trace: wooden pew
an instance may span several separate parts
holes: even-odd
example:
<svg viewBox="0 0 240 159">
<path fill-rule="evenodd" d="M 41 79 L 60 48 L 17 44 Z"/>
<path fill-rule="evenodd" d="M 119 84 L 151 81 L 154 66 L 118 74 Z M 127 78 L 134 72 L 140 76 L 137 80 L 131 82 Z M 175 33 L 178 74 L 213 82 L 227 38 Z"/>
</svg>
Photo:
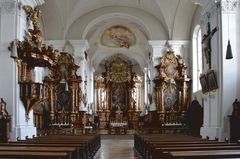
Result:
<svg viewBox="0 0 240 159">
<path fill-rule="evenodd" d="M 176 158 L 199 159 L 208 158 L 206 159 L 215 158 L 240 158 L 240 143 L 235 143 L 219 142 L 215 140 L 210 141 L 210 140 L 196 138 L 187 136 L 175 135 L 150 135 L 146 135 L 134 134 L 134 147 L 137 152 L 141 158 L 148 159 L 154 159 L 165 158 L 169 159 Z"/>
<path fill-rule="evenodd" d="M 135 148 L 137 152 L 141 157 L 146 159 L 148 158 L 152 158 L 158 156 L 157 154 L 160 154 L 160 152 L 158 152 L 160 148 L 169 146 L 176 147 L 180 147 L 184 146 L 189 147 L 193 146 L 193 145 L 197 146 L 202 145 L 203 148 L 204 144 L 206 146 L 208 146 L 208 144 L 213 145 L 226 145 L 226 142 L 219 142 L 215 140 L 208 140 L 195 137 L 188 136 L 184 135 L 170 135 L 166 134 L 144 135 L 135 134 L 134 139 L 136 140 L 134 143 Z M 156 155 L 152 155 L 155 153 L 155 149 L 157 148 Z M 191 145 L 191 146 L 187 146 L 187 145 Z"/>
<path fill-rule="evenodd" d="M 205 150 L 203 151 L 178 151 L 170 152 L 168 157 L 165 158 L 168 159 L 200 159 L 208 159 L 231 158 L 239 158 L 240 156 L 240 151 L 238 150 Z"/>
<path fill-rule="evenodd" d="M 57 143 L 56 144 L 54 143 L 34 143 L 18 142 L 12 142 L 8 144 L 0 144 L 0 147 L 4 146 L 13 147 L 35 147 L 41 149 L 43 146 L 43 148 L 47 148 L 47 149 L 52 147 L 61 149 L 63 147 L 71 148 L 73 147 L 77 150 L 73 152 L 73 155 L 74 157 L 77 156 L 77 158 L 81 159 L 83 158 L 87 158 L 87 156 L 85 152 L 85 150 L 83 146 L 79 144 L 74 144 L 62 143 L 64 144 L 60 143 L 61 144 Z"/>
<path fill-rule="evenodd" d="M 92 158 L 100 147 L 100 135 L 81 135 L 83 136 L 69 135 L 65 136 L 61 135 L 52 135 L 50 136 L 46 136 L 38 137 L 31 139 L 18 141 L 16 142 L 12 142 L 11 141 L 9 145 L 0 144 L 0 152 L 1 150 L 1 146 L 10 146 L 14 147 L 15 145 L 15 148 L 10 148 L 13 149 L 17 149 L 16 146 L 21 147 L 26 146 L 24 147 L 34 147 L 39 148 L 43 150 L 48 148 L 51 149 L 57 148 L 56 149 L 52 151 L 58 151 L 57 149 L 62 150 L 62 147 L 74 148 L 78 150 L 73 153 L 74 157 L 72 158 L 83 159 Z M 36 150 L 34 149 L 36 148 L 32 148 L 32 151 Z M 48 150 L 45 151 L 48 152 Z M 51 147 L 53 148 L 49 148 L 50 147 Z"/>
<path fill-rule="evenodd" d="M 24 159 L 70 159 L 72 158 L 68 156 L 68 153 L 64 152 L 34 152 L 28 151 L 30 152 L 22 151 L 0 151 L 0 158 L 17 159 L 23 158 Z"/>
<path fill-rule="evenodd" d="M 99 148 L 100 146 L 100 137 L 98 134 L 97 136 L 89 135 L 78 136 L 72 135 L 62 136 L 64 135 L 52 135 L 50 136 L 45 136 L 32 139 L 27 140 L 26 142 L 37 143 L 66 143 L 66 139 L 67 141 L 67 143 L 76 144 L 80 144 L 84 145 L 85 155 L 86 153 L 88 157 L 93 157 Z"/>
<path fill-rule="evenodd" d="M 229 143 L 224 142 L 208 141 L 183 141 L 179 142 L 164 142 L 152 143 L 150 147 L 148 147 L 145 151 L 145 156 L 147 159 L 149 155 L 151 157 L 154 153 L 155 149 L 165 147 L 185 147 L 183 146 L 187 147 L 200 146 L 221 146 L 225 145 L 225 146 Z"/>
<path fill-rule="evenodd" d="M 69 158 L 78 158 L 77 155 L 76 147 L 38 147 L 22 146 L 0 146 L 0 151 L 13 151 L 30 152 L 34 153 L 39 152 L 64 152 L 68 154 Z"/>
<path fill-rule="evenodd" d="M 213 146 L 205 145 L 188 145 L 188 147 L 184 146 L 176 147 L 167 147 L 155 148 L 151 158 L 154 159 L 167 158 L 165 157 L 169 156 L 169 153 L 179 151 L 200 151 L 205 150 L 203 151 L 210 150 L 240 150 L 240 145 L 239 145 L 233 144 L 235 145 L 217 145 Z"/>
<path fill-rule="evenodd" d="M 218 142 L 214 140 L 210 141 L 205 139 L 202 139 L 195 137 L 183 135 L 169 135 L 163 134 L 165 135 L 160 134 L 158 135 L 145 135 L 140 137 L 139 138 L 137 134 L 135 139 L 139 140 L 141 140 L 135 143 L 138 147 L 136 148 L 139 155 L 140 153 L 143 158 L 148 158 L 151 156 L 152 152 L 152 145 L 156 144 L 160 145 L 179 144 L 193 144 L 202 143 L 200 144 L 209 143 L 214 143 Z"/>
</svg>

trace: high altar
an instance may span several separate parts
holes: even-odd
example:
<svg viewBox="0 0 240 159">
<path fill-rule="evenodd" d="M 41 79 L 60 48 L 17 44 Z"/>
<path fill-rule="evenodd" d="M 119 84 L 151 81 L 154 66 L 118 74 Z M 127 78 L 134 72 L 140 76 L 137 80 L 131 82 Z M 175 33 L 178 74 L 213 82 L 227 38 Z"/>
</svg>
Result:
<svg viewBox="0 0 240 159">
<path fill-rule="evenodd" d="M 135 85 L 138 82 L 135 77 L 135 74 L 132 70 L 132 64 L 123 60 L 121 57 L 116 57 L 112 60 L 105 63 L 105 71 L 102 76 L 103 78 L 96 80 L 95 86 L 96 90 L 96 96 L 97 112 L 99 116 L 99 129 L 105 129 L 110 128 L 117 125 L 126 126 L 131 129 L 137 129 L 140 111 L 140 107 L 133 97 Z"/>
</svg>

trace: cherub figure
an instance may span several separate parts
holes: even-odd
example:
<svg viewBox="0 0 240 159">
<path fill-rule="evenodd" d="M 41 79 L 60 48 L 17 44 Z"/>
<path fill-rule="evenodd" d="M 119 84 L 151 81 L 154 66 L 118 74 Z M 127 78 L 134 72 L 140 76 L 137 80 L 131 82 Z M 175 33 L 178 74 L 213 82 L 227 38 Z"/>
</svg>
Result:
<svg viewBox="0 0 240 159">
<path fill-rule="evenodd" d="M 27 37 L 24 38 L 27 39 L 29 41 L 29 39 L 31 39 L 30 41 L 34 41 L 33 42 L 36 46 L 37 47 L 40 49 L 41 49 L 42 39 L 42 33 L 40 29 L 40 19 L 39 21 L 41 14 L 41 12 L 39 8 L 37 7 L 34 8 L 34 10 L 31 6 L 27 5 L 25 6 L 23 6 L 23 8 L 26 12 L 28 14 L 27 19 L 32 21 L 33 29 L 28 29 L 28 30 L 30 34 L 27 34 Z"/>
</svg>

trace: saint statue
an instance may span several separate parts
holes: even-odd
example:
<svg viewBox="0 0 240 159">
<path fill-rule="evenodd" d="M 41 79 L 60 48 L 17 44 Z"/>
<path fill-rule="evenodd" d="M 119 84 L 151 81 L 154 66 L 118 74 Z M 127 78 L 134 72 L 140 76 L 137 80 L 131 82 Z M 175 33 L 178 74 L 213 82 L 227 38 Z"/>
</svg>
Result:
<svg viewBox="0 0 240 159">
<path fill-rule="evenodd" d="M 6 109 L 6 103 L 1 97 L 0 108 L 0 115 L 5 118 L 8 116 L 8 113 Z"/>
</svg>

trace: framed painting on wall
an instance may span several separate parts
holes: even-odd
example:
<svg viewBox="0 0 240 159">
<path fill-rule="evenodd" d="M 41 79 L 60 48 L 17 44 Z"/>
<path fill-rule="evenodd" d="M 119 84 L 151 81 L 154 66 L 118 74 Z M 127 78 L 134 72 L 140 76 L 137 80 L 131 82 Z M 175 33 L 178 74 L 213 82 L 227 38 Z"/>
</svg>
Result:
<svg viewBox="0 0 240 159">
<path fill-rule="evenodd" d="M 215 70 L 209 70 L 207 74 L 207 78 L 209 89 L 209 91 L 212 91 L 218 89 L 218 87 L 216 75 L 214 71 Z"/>
<path fill-rule="evenodd" d="M 200 77 L 200 82 L 202 89 L 202 93 L 205 94 L 209 91 L 208 81 L 206 75 L 204 74 L 203 73 Z"/>
</svg>

